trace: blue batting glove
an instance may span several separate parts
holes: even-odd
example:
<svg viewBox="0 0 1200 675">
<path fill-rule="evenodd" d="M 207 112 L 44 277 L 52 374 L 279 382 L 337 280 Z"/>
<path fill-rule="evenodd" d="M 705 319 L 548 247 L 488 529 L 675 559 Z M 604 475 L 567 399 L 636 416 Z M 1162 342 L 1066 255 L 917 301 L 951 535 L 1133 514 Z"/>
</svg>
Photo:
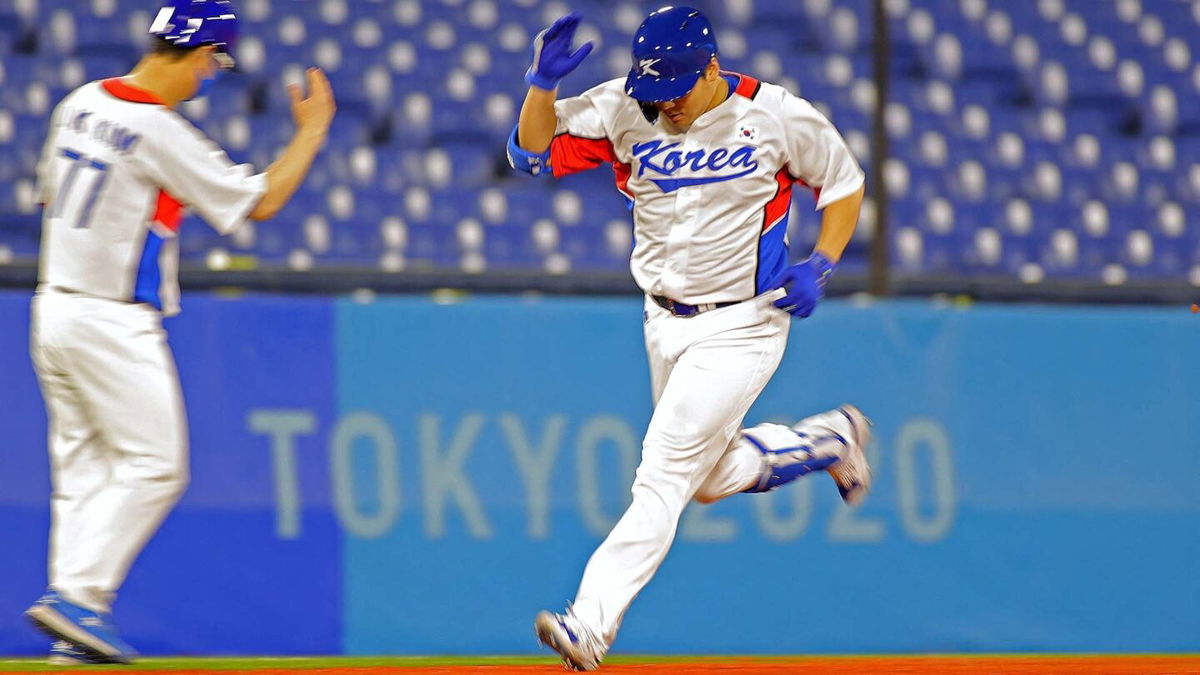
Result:
<svg viewBox="0 0 1200 675">
<path fill-rule="evenodd" d="M 562 79 L 576 68 L 593 49 L 593 44 L 589 41 L 572 52 L 572 44 L 575 32 L 582 18 L 579 12 L 573 11 L 556 21 L 548 28 L 539 33 L 533 40 L 532 51 L 532 62 L 525 76 L 527 84 L 550 91 L 555 90 Z"/>
<path fill-rule="evenodd" d="M 780 278 L 779 286 L 787 291 L 787 295 L 774 302 L 775 306 L 797 318 L 806 318 L 810 316 L 823 296 L 827 278 L 834 272 L 835 265 L 821 253 L 815 251 L 809 258 L 786 269 Z"/>
</svg>

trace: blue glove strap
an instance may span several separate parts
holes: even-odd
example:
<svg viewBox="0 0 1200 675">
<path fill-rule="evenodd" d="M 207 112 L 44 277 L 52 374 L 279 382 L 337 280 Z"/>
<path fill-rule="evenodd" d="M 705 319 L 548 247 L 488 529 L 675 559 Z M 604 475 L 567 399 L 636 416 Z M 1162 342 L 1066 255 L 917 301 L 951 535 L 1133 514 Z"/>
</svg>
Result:
<svg viewBox="0 0 1200 675">
<path fill-rule="evenodd" d="M 832 274 L 836 267 L 836 265 L 820 252 L 815 252 L 810 256 L 809 260 L 813 265 L 818 275 L 817 282 L 820 287 L 824 288 L 828 278 Z"/>
<path fill-rule="evenodd" d="M 560 80 L 549 78 L 536 71 L 536 62 L 527 71 L 525 75 L 525 80 L 527 84 L 533 86 L 549 91 L 557 90 Z"/>
<path fill-rule="evenodd" d="M 548 147 L 545 152 L 538 154 L 529 152 L 521 148 L 518 143 L 518 124 L 513 130 L 509 137 L 507 145 L 507 155 L 510 165 L 517 170 L 535 176 L 550 174 L 550 151 Z"/>
</svg>

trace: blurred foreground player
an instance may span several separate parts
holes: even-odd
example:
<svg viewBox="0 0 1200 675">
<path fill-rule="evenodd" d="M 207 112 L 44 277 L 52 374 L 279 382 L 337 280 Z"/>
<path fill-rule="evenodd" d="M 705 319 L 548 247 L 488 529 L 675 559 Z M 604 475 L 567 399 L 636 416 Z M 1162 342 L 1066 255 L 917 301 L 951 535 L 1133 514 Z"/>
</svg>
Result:
<svg viewBox="0 0 1200 675">
<path fill-rule="evenodd" d="M 678 521 L 689 500 L 712 502 L 737 493 L 766 491 L 814 471 L 828 471 L 847 503 L 857 504 L 870 488 L 870 470 L 863 450 L 869 439 L 868 421 L 858 409 L 849 405 L 805 419 L 790 427 L 769 423 L 742 430 L 743 417 L 776 370 L 787 343 L 790 316 L 809 317 L 855 229 L 863 195 L 864 175 L 838 132 L 812 105 L 778 86 L 720 69 L 712 27 L 701 13 L 683 6 L 652 12 L 633 37 L 633 67 L 627 77 L 599 85 L 579 96 L 555 102 L 557 85 L 590 52 L 590 44 L 571 49 L 579 15 L 567 15 L 535 38 L 528 93 L 507 150 L 513 168 L 537 175 L 561 176 L 609 163 L 634 215 L 633 275 L 645 294 L 645 335 L 655 403 L 627 511 L 588 562 L 573 606 L 560 616 L 542 611 L 534 622 L 539 639 L 560 654 L 568 667 L 595 670 L 614 640 L 626 609 L 659 567 L 674 538 Z M 813 188 L 824 211 L 820 235 L 811 257 L 789 268 L 785 235 L 793 183 Z"/>
<path fill-rule="evenodd" d="M 193 208 L 217 231 L 229 234 L 247 219 L 270 219 L 291 199 L 323 144 L 336 107 L 329 84 L 319 69 L 307 71 L 308 99 L 297 84 L 288 87 L 296 132 L 279 159 L 263 173 L 232 163 L 223 151 L 173 110 L 180 102 L 204 95 L 221 71 L 232 68 L 239 20 L 228 0 L 168 0 L 153 20 L 149 52 L 128 76 L 85 84 L 67 96 L 54 111 L 37 178 L 44 211 L 39 284 L 32 306 L 31 354 L 47 407 L 53 490 L 48 592 L 26 612 L 37 627 L 57 639 L 50 654 L 52 662 L 128 663 L 136 652 L 118 636 L 110 606 L 132 563 L 183 492 L 189 479 L 186 422 L 176 369 L 160 317 L 178 313 L 177 232 L 184 208 Z"/>
</svg>

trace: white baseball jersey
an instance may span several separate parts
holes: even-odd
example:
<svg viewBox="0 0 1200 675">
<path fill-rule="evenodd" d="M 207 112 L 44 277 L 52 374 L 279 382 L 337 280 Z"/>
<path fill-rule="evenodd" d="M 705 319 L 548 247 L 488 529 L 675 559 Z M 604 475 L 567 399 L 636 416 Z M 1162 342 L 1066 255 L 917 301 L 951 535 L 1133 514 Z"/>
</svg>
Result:
<svg viewBox="0 0 1200 675">
<path fill-rule="evenodd" d="M 550 165 L 556 177 L 612 163 L 618 188 L 630 202 L 634 217 L 635 246 L 630 263 L 635 280 L 645 292 L 689 304 L 742 301 L 767 291 L 787 265 L 786 232 L 793 183 L 800 183 L 818 192 L 817 210 L 852 194 L 863 185 L 864 174 L 839 133 L 810 103 L 777 86 L 743 75 L 723 74 L 737 79 L 727 100 L 700 116 L 685 133 L 671 133 L 661 123 L 650 125 L 637 104 L 623 89 L 624 77 L 596 86 L 579 96 L 556 101 L 557 129 L 550 150 Z"/>
<path fill-rule="evenodd" d="M 193 208 L 223 235 L 242 223 L 266 190 L 265 174 L 254 175 L 250 165 L 234 165 L 223 151 L 187 121 L 148 93 L 117 79 L 88 83 L 68 95 L 53 112 L 49 134 L 38 170 L 39 190 L 44 210 L 39 282 L 44 286 L 112 300 L 149 304 L 169 315 L 178 313 L 178 231 L 183 205 Z"/>
</svg>

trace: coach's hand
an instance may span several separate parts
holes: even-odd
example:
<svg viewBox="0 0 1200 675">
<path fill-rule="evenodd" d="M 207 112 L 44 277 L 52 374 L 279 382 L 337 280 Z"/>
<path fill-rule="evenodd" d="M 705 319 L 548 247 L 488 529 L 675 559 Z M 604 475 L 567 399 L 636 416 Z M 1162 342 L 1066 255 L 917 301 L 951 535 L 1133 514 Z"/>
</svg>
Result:
<svg viewBox="0 0 1200 675">
<path fill-rule="evenodd" d="M 324 136 L 328 130 L 336 110 L 336 105 L 331 87 L 326 76 L 320 68 L 309 68 L 306 72 L 308 98 L 303 97 L 303 90 L 300 84 L 289 84 L 287 89 L 291 103 L 292 114 L 298 133 L 306 133 Z"/>
<path fill-rule="evenodd" d="M 308 96 L 304 98 L 302 87 L 298 84 L 291 84 L 287 87 L 296 129 L 291 140 L 278 159 L 265 170 L 266 189 L 257 205 L 248 214 L 251 219 L 260 221 L 272 218 L 288 203 L 308 173 L 316 156 L 326 141 L 329 128 L 336 110 L 333 94 L 328 79 L 319 68 L 309 68 L 306 73 Z"/>
<path fill-rule="evenodd" d="M 784 288 L 788 294 L 774 302 L 775 306 L 798 318 L 806 318 L 812 314 L 823 295 L 827 279 L 833 272 L 835 265 L 820 252 L 814 252 L 809 258 L 786 269 L 780 280 L 779 287 Z"/>
<path fill-rule="evenodd" d="M 525 77 L 527 84 L 549 91 L 555 90 L 562 79 L 576 68 L 593 49 L 593 43 L 587 42 L 572 52 L 572 44 L 576 30 L 582 18 L 580 12 L 574 11 L 557 20 L 548 28 L 539 33 L 533 40 L 532 51 L 532 61 Z"/>
</svg>

